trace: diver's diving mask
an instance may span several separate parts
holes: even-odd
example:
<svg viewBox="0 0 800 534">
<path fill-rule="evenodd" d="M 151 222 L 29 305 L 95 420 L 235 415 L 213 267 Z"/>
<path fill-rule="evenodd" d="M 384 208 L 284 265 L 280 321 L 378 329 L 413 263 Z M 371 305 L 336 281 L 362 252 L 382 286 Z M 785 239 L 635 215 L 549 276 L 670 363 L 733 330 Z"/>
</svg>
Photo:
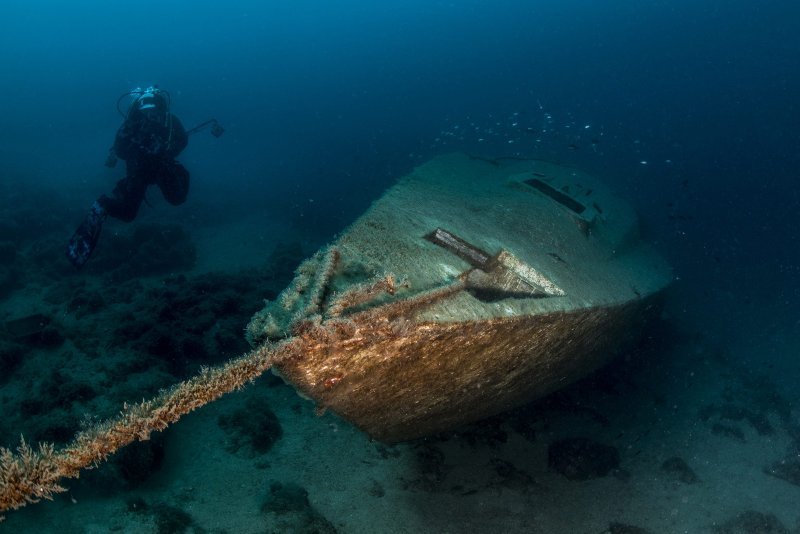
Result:
<svg viewBox="0 0 800 534">
<path fill-rule="evenodd" d="M 156 107 L 156 98 L 164 98 L 159 95 L 160 91 L 155 87 L 151 86 L 141 92 L 137 99 L 138 109 L 141 111 L 154 108 Z"/>
<path fill-rule="evenodd" d="M 143 90 L 137 88 L 130 94 L 137 95 L 135 103 L 136 109 L 146 118 L 154 122 L 161 122 L 165 121 L 168 113 L 168 104 L 164 95 L 156 86 L 151 86 Z"/>
</svg>

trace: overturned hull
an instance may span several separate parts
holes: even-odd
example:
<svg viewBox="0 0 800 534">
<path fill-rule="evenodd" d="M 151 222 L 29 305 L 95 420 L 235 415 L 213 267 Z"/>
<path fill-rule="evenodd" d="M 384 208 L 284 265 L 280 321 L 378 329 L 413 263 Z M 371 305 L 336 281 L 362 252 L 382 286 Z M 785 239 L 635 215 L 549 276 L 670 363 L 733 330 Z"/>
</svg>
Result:
<svg viewBox="0 0 800 534">
<path fill-rule="evenodd" d="M 457 154 L 434 158 L 395 185 L 329 247 L 300 265 L 292 285 L 254 317 L 248 327 L 248 339 L 256 345 L 283 339 L 283 356 L 273 369 L 322 409 L 330 409 L 380 441 L 403 441 L 449 429 L 507 410 L 564 386 L 604 364 L 624 341 L 634 339 L 670 279 L 670 270 L 660 256 L 639 240 L 635 213 L 594 178 L 574 169 L 537 161 L 488 161 Z"/>
</svg>

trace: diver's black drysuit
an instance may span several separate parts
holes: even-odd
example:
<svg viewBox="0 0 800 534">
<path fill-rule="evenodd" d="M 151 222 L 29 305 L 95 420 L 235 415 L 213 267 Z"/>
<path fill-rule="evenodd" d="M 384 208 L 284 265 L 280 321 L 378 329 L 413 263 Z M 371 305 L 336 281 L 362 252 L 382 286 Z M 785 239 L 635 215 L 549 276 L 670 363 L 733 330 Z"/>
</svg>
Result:
<svg viewBox="0 0 800 534">
<path fill-rule="evenodd" d="M 189 172 L 175 159 L 188 144 L 188 136 L 183 126 L 177 117 L 169 112 L 164 122 L 148 120 L 144 114 L 137 110 L 132 110 L 126 120 L 118 130 L 112 150 L 114 155 L 126 161 L 127 170 L 126 177 L 118 181 L 110 197 L 103 194 L 97 201 L 110 216 L 129 223 L 134 219 L 143 200 L 147 187 L 154 184 L 160 188 L 166 200 L 173 205 L 178 205 L 184 202 L 187 196 L 189 187 Z"/>
<path fill-rule="evenodd" d="M 127 167 L 126 176 L 118 182 L 110 196 L 103 195 L 97 199 L 67 245 L 66 256 L 75 267 L 82 267 L 89 259 L 98 241 L 104 220 L 107 215 L 129 223 L 134 219 L 144 198 L 147 187 L 154 184 L 159 186 L 165 198 L 170 204 L 178 205 L 186 201 L 189 185 L 189 172 L 175 159 L 188 144 L 188 134 L 177 117 L 170 113 L 168 101 L 155 88 L 148 88 L 133 104 L 123 124 L 118 131 L 106 164 L 113 167 L 118 157 L 125 160 Z"/>
</svg>

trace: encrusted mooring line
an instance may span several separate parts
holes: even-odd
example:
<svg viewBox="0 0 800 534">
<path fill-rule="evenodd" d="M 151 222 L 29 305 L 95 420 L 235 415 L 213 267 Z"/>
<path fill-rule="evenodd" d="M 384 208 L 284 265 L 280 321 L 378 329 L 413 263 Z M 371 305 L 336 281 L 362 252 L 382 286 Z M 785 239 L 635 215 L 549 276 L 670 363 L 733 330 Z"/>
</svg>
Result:
<svg viewBox="0 0 800 534">
<path fill-rule="evenodd" d="M 321 304 L 329 285 L 340 258 L 340 253 L 337 247 L 331 246 L 326 253 L 317 272 L 312 289 L 308 305 L 304 311 L 304 315 L 309 316 L 320 313 Z"/>
<path fill-rule="evenodd" d="M 371 283 L 361 284 L 353 287 L 339 295 L 335 298 L 326 311 L 327 316 L 332 318 L 339 317 L 346 311 L 369 302 L 383 295 L 394 295 L 399 286 L 407 288 L 409 285 L 407 281 L 402 281 L 398 282 L 392 274 L 387 275 Z"/>
</svg>

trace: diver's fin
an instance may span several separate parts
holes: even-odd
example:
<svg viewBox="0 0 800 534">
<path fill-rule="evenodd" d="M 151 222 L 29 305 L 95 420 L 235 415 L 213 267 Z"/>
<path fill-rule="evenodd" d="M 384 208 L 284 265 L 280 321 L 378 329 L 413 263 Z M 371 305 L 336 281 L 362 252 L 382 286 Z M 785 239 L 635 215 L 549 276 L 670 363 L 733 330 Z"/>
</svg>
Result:
<svg viewBox="0 0 800 534">
<path fill-rule="evenodd" d="M 66 249 L 66 254 L 70 262 L 77 268 L 82 267 L 89 259 L 98 241 L 102 227 L 102 224 L 105 219 L 106 215 L 105 211 L 99 203 L 95 202 L 83 221 L 71 238 Z"/>
</svg>

